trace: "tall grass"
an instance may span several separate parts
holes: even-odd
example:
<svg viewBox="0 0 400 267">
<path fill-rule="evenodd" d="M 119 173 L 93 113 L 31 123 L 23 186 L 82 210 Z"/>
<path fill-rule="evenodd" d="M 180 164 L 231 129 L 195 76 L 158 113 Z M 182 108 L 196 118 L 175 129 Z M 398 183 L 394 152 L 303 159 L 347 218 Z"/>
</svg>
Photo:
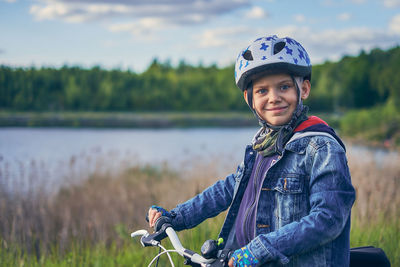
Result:
<svg viewBox="0 0 400 267">
<path fill-rule="evenodd" d="M 190 171 L 183 174 L 172 170 L 166 166 L 135 166 L 115 175 L 94 174 L 88 179 L 63 187 L 54 194 L 42 191 L 35 185 L 36 190 L 19 192 L 9 192 L 0 186 L 0 266 L 146 266 L 157 253 L 157 249 L 140 247 L 138 240 L 131 240 L 129 235 L 131 231 L 147 227 L 144 217 L 150 204 L 159 203 L 169 209 L 199 192 L 214 181 L 217 167 L 210 164 L 199 164 Z M 389 257 L 393 266 L 400 266 L 400 249 L 398 245 L 400 238 L 400 194 L 396 193 L 400 185 L 400 160 L 398 156 L 390 160 L 378 162 L 372 154 L 363 154 L 362 160 L 356 155 L 350 153 L 349 160 L 353 183 L 357 191 L 357 198 L 352 214 L 351 246 L 373 245 L 383 248 Z M 223 214 L 216 218 L 206 221 L 195 229 L 181 232 L 180 236 L 184 245 L 191 249 L 199 251 L 201 245 L 207 239 L 216 238 L 223 220 Z M 165 256 L 161 258 L 161 266 L 168 266 Z M 174 256 L 175 262 L 182 262 L 181 258 Z"/>
</svg>

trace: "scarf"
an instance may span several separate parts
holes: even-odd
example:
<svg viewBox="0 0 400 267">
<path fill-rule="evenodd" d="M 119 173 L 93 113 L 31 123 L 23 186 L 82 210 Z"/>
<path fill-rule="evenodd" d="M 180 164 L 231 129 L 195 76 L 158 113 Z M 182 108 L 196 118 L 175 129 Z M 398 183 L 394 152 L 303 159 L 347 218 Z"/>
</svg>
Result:
<svg viewBox="0 0 400 267">
<path fill-rule="evenodd" d="M 256 134 L 253 139 L 252 143 L 253 149 L 260 153 L 265 157 L 270 156 L 276 154 L 282 155 L 283 148 L 286 143 L 291 137 L 295 128 L 303 122 L 308 119 L 307 113 L 308 111 L 308 107 L 303 105 L 299 105 L 288 124 L 281 126 L 273 126 L 265 123 L 262 127 Z"/>
</svg>

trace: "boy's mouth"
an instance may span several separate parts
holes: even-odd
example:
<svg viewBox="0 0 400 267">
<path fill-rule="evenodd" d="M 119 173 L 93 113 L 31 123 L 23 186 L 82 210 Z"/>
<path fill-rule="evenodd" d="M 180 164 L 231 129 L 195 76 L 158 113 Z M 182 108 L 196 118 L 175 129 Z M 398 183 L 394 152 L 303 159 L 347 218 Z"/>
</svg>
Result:
<svg viewBox="0 0 400 267">
<path fill-rule="evenodd" d="M 285 106 L 281 107 L 276 107 L 264 109 L 267 111 L 274 112 L 280 112 L 285 110 L 289 107 L 288 106 Z"/>
</svg>

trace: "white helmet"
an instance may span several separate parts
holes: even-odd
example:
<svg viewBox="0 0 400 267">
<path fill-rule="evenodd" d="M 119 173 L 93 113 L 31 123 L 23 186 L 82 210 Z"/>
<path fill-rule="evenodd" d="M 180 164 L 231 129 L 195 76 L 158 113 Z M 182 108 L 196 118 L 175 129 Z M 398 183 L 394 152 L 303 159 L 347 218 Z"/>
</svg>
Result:
<svg viewBox="0 0 400 267">
<path fill-rule="evenodd" d="M 307 53 L 300 43 L 289 37 L 279 38 L 275 35 L 271 36 L 261 37 L 252 42 L 248 47 L 240 52 L 237 58 L 235 66 L 235 80 L 237 85 L 242 91 L 246 90 L 253 75 L 260 73 L 267 73 L 271 74 L 284 73 L 294 76 L 299 76 L 310 81 L 311 77 L 311 68 L 312 68 L 309 57 Z"/>
</svg>

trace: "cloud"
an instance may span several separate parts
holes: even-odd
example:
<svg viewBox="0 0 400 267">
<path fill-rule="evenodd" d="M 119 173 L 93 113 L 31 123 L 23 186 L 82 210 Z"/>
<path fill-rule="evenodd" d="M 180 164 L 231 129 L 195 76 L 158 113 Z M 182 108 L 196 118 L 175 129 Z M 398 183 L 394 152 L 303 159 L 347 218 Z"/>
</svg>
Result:
<svg viewBox="0 0 400 267">
<path fill-rule="evenodd" d="M 78 23 L 88 21 L 95 21 L 116 18 L 120 19 L 121 17 L 128 18 L 135 20 L 143 18 L 160 18 L 170 24 L 184 25 L 188 23 L 193 24 L 202 23 L 214 17 L 225 14 L 244 6 L 248 5 L 250 0 L 236 0 L 232 1 L 224 0 L 172 0 L 167 2 L 162 0 L 152 0 L 144 1 L 134 0 L 130 1 L 126 0 L 84 0 L 80 1 L 76 0 L 42 0 L 31 6 L 30 12 L 37 20 L 52 20 L 57 19 L 65 21 Z"/>
<path fill-rule="evenodd" d="M 300 23 L 305 22 L 306 18 L 305 15 L 301 14 L 298 14 L 294 16 L 294 19 L 295 21 Z"/>
<path fill-rule="evenodd" d="M 386 8 L 391 8 L 400 7 L 400 0 L 384 0 L 383 3 Z"/>
<path fill-rule="evenodd" d="M 116 23 L 108 26 L 108 30 L 112 32 L 127 32 L 135 36 L 140 36 L 141 40 L 146 41 L 153 41 L 157 39 L 156 33 L 168 27 L 170 29 L 176 26 L 170 25 L 162 19 L 156 18 L 142 18 L 137 21 L 125 23 Z"/>
<path fill-rule="evenodd" d="M 245 15 L 245 18 L 250 19 L 254 19 L 265 18 L 267 17 L 267 13 L 265 12 L 263 8 L 257 6 L 253 6 Z"/>
<path fill-rule="evenodd" d="M 342 13 L 338 15 L 337 18 L 338 20 L 342 21 L 346 21 L 350 20 L 352 16 L 351 15 L 350 13 Z"/>
<path fill-rule="evenodd" d="M 245 48 L 254 38 L 273 34 L 277 34 L 279 38 L 288 36 L 292 37 L 301 43 L 309 53 L 313 64 L 319 64 L 326 60 L 337 60 L 346 55 L 356 55 L 362 50 L 368 51 L 374 48 L 388 48 L 400 44 L 400 25 L 400 14 L 392 19 L 391 31 L 384 29 L 371 29 L 363 27 L 358 27 L 342 29 L 330 29 L 319 31 L 307 26 L 290 25 L 275 29 L 273 33 L 265 34 L 265 28 L 243 27 L 245 26 L 211 29 L 207 30 L 196 37 L 198 41 L 198 45 L 204 48 L 208 48 L 214 51 L 219 51 L 220 57 L 223 62 L 217 62 L 226 64 L 234 61 L 234 55 L 239 52 L 241 48 Z M 231 58 L 227 59 L 224 55 L 230 55 Z"/>
<path fill-rule="evenodd" d="M 194 37 L 197 41 L 198 46 L 202 48 L 222 47 L 222 48 L 231 46 L 232 43 L 237 43 L 237 39 L 242 39 L 246 40 L 247 39 L 242 37 L 252 34 L 253 30 L 243 26 L 236 27 L 232 26 L 230 27 L 223 27 L 205 30 L 201 34 Z"/>
<path fill-rule="evenodd" d="M 327 59 L 336 60 L 345 55 L 353 55 L 358 53 L 362 50 L 370 51 L 369 50 L 377 47 L 386 48 L 399 44 L 400 37 L 400 33 L 389 32 L 387 29 L 373 29 L 362 27 L 358 27 L 342 29 L 330 29 L 317 32 L 308 27 L 289 26 L 279 29 L 280 33 L 284 35 L 292 36 L 305 46 L 305 48 L 309 51 L 312 61 L 317 62 Z"/>
<path fill-rule="evenodd" d="M 389 25 L 389 29 L 392 33 L 400 35 L 400 14 L 399 14 L 395 16 L 391 19 L 391 21 Z"/>
<path fill-rule="evenodd" d="M 362 4 L 366 3 L 366 0 L 351 0 L 352 3 L 357 4 Z"/>
</svg>

